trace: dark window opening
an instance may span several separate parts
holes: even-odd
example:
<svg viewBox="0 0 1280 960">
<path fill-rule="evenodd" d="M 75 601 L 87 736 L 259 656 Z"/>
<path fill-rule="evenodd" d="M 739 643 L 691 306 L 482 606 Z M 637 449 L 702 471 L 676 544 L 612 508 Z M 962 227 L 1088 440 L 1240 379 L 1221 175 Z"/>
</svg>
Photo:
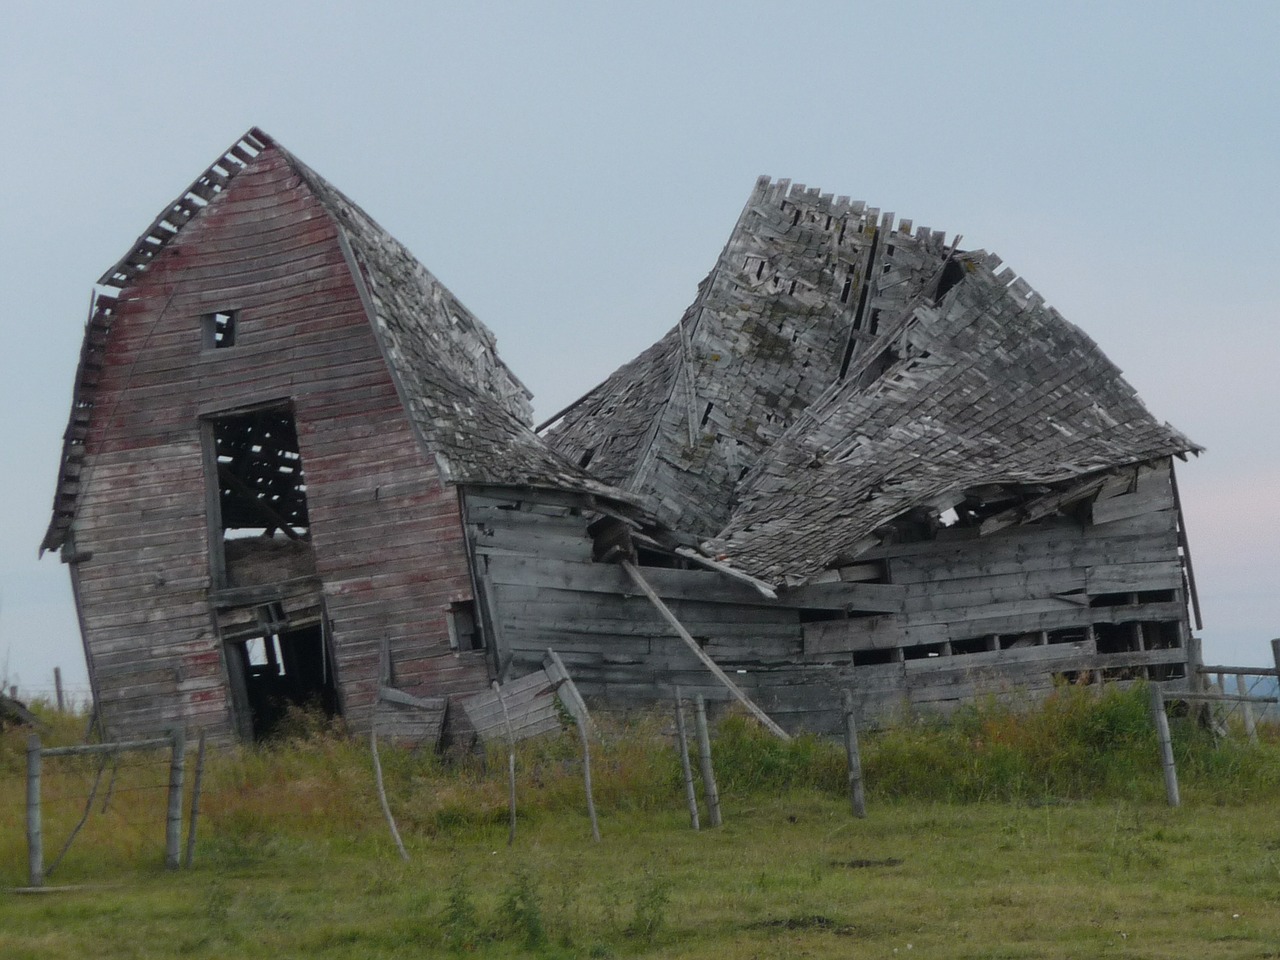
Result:
<svg viewBox="0 0 1280 960">
<path fill-rule="evenodd" d="M 1139 649 L 1134 624 L 1128 623 L 1119 624 L 1101 623 L 1094 626 L 1097 649 L 1098 654 L 1133 652 Z"/>
<path fill-rule="evenodd" d="M 946 645 L 942 643 L 937 643 L 933 644 L 922 644 L 903 648 L 903 655 L 905 660 L 922 659 L 943 656 L 946 652 Z"/>
<path fill-rule="evenodd" d="M 1153 664 L 1148 668 L 1150 680 L 1155 681 L 1180 680 L 1186 678 L 1186 664 L 1181 662 L 1163 664 Z"/>
<path fill-rule="evenodd" d="M 482 650 L 485 646 L 475 613 L 474 601 L 453 602 L 446 611 L 446 621 L 449 637 L 450 647 L 456 651 Z"/>
<path fill-rule="evenodd" d="M 268 738 L 277 731 L 291 709 L 319 710 L 328 718 L 339 714 L 336 686 L 321 626 L 317 624 L 307 627 L 266 632 L 261 636 L 231 644 L 231 655 L 240 657 L 242 667 L 253 736 L 256 741 Z"/>
<path fill-rule="evenodd" d="M 674 554 L 637 545 L 636 548 L 637 564 L 642 567 L 673 569 L 689 569 L 690 565 L 687 560 Z"/>
<path fill-rule="evenodd" d="M 578 466 L 583 469 L 586 469 L 592 460 L 595 453 L 595 448 L 589 448 L 581 455 L 578 462 Z"/>
<path fill-rule="evenodd" d="M 203 315 L 203 340 L 205 348 L 224 348 L 234 346 L 236 341 L 238 311 L 221 311 Z"/>
<path fill-rule="evenodd" d="M 1047 640 L 1040 632 L 1025 632 L 1024 633 L 1000 635 L 996 639 L 1000 650 L 1018 649 L 1042 645 L 1042 639 Z"/>
<path fill-rule="evenodd" d="M 988 652 L 994 649 L 995 637 L 986 635 L 952 641 L 952 655 L 961 655 Z"/>
<path fill-rule="evenodd" d="M 934 305 L 939 304 L 946 294 L 960 282 L 965 277 L 965 269 L 960 263 L 954 260 L 948 260 L 945 264 L 941 273 L 933 300 Z"/>
<path fill-rule="evenodd" d="M 849 615 L 845 611 L 836 609 L 819 609 L 807 608 L 799 610 L 799 619 L 800 623 L 822 622 L 849 619 Z"/>
<path fill-rule="evenodd" d="M 885 650 L 872 650 L 854 651 L 852 655 L 852 662 L 854 666 L 865 666 L 887 664 L 896 662 L 896 653 L 892 648 Z"/>
<path fill-rule="evenodd" d="M 700 421 L 700 427 L 705 427 L 709 419 L 714 407 L 714 403 L 708 402 Z"/>
<path fill-rule="evenodd" d="M 1104 594 L 1099 594 L 1091 598 L 1090 603 L 1091 607 L 1101 607 L 1124 606 L 1131 605 L 1133 598 L 1133 594 L 1129 593 L 1106 593 Z"/>
<path fill-rule="evenodd" d="M 271 408 L 216 418 L 211 425 L 215 477 L 209 479 L 217 487 L 217 515 L 213 520 L 221 558 L 221 572 L 225 587 L 261 585 L 314 575 L 314 559 L 310 546 L 306 486 L 293 416 L 287 409 Z"/>
<path fill-rule="evenodd" d="M 1153 590 L 1151 591 L 1139 591 L 1136 595 L 1136 602 L 1140 604 L 1157 603 L 1168 603 L 1174 601 L 1174 590 Z"/>
<path fill-rule="evenodd" d="M 1143 638 L 1146 649 L 1176 649 L 1182 646 L 1180 625 L 1179 621 L 1150 621 L 1142 623 Z"/>
<path fill-rule="evenodd" d="M 1085 628 L 1070 628 L 1048 631 L 1048 644 L 1076 643 L 1087 640 L 1087 634 Z"/>
</svg>

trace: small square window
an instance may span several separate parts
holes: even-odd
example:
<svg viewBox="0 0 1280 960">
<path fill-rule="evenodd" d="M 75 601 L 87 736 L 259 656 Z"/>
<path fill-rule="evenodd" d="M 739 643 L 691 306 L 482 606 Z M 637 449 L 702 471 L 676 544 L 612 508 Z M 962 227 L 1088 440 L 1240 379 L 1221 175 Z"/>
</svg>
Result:
<svg viewBox="0 0 1280 960">
<path fill-rule="evenodd" d="M 203 317 L 203 340 L 205 348 L 224 348 L 234 346 L 236 339 L 236 330 L 238 315 L 238 311 L 221 311 L 207 314 Z"/>
</svg>

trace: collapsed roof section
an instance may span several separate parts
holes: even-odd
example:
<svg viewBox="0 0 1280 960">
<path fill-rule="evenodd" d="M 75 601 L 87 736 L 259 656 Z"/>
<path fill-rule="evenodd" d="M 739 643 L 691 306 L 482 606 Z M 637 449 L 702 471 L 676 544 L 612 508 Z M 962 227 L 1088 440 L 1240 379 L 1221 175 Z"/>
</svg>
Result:
<svg viewBox="0 0 1280 960">
<path fill-rule="evenodd" d="M 656 344 L 570 407 L 546 435 L 553 446 L 606 481 L 653 498 L 664 521 L 706 538 L 716 534 L 729 521 L 741 481 L 761 457 L 846 370 L 879 329 L 883 317 L 897 309 L 938 273 L 946 253 L 943 235 L 923 229 L 908 243 L 888 229 L 894 217 L 859 203 L 761 177 L 717 263 L 677 326 Z"/>
<path fill-rule="evenodd" d="M 337 227 L 372 324 L 405 408 L 428 453 L 434 455 L 446 480 L 458 484 L 520 485 L 572 490 L 627 504 L 636 499 L 601 482 L 552 450 L 531 428 L 529 393 L 497 356 L 493 334 L 396 240 L 342 193 L 255 127 L 237 141 L 155 219 L 126 255 L 104 274 L 90 314 L 75 383 L 71 417 L 66 433 L 52 518 L 41 551 L 63 546 L 75 515 L 89 421 L 94 414 L 96 387 L 118 302 L 129 299 L 132 282 L 167 246 L 181 242 L 185 228 L 217 205 L 219 196 L 236 176 L 268 151 L 278 151 L 306 183 Z"/>
<path fill-rule="evenodd" d="M 923 513 L 935 523 L 1033 517 L 1036 497 L 1069 503 L 1074 481 L 1087 474 L 1200 449 L 1178 431 L 1155 420 L 1092 340 L 1062 317 L 993 256 L 958 253 L 943 235 L 841 198 L 761 179 L 718 262 L 677 328 L 570 408 L 547 436 L 556 447 L 609 481 L 660 501 L 665 518 L 707 538 L 705 547 L 742 569 L 776 583 L 798 583 L 877 544 L 891 522 Z"/>
</svg>

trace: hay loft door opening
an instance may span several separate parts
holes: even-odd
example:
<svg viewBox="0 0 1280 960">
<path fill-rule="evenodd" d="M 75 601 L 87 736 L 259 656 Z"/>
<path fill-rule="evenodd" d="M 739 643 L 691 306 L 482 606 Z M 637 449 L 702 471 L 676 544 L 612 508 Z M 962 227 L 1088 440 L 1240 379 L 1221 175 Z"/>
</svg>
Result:
<svg viewBox="0 0 1280 960">
<path fill-rule="evenodd" d="M 272 736 L 291 708 L 296 707 L 322 712 L 327 718 L 339 714 L 337 692 L 322 626 L 318 624 L 295 629 L 264 622 L 262 635 L 229 644 L 229 655 L 238 658 L 251 727 L 252 739 L 259 740 Z"/>
<path fill-rule="evenodd" d="M 261 586 L 315 575 L 315 566 L 311 546 L 305 481 L 293 413 L 287 405 L 275 405 L 254 410 L 212 417 L 205 422 L 206 480 L 209 497 L 211 567 L 217 588 Z"/>
</svg>

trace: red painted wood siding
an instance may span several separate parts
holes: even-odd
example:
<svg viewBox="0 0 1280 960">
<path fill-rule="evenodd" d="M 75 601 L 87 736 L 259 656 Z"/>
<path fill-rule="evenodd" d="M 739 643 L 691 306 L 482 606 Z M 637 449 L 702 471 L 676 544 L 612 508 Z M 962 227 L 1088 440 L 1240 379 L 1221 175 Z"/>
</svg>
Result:
<svg viewBox="0 0 1280 960">
<path fill-rule="evenodd" d="M 251 404 L 288 400 L 293 406 L 306 481 L 313 545 L 333 630 L 337 677 L 349 721 L 366 725 L 376 692 L 380 644 L 389 638 L 397 686 L 420 694 L 457 693 L 483 688 L 488 678 L 482 653 L 455 655 L 447 647 L 446 604 L 472 598 L 456 492 L 444 485 L 411 431 L 327 214 L 281 155 L 269 147 L 124 291 L 108 345 L 87 444 L 88 463 L 74 527 L 77 549 L 93 556 L 75 565 L 87 652 L 106 717 L 113 730 L 125 734 L 182 723 L 227 734 L 231 729 L 226 673 L 209 603 L 210 567 L 199 418 Z M 224 310 L 238 310 L 235 347 L 203 348 L 200 317 Z"/>
</svg>

